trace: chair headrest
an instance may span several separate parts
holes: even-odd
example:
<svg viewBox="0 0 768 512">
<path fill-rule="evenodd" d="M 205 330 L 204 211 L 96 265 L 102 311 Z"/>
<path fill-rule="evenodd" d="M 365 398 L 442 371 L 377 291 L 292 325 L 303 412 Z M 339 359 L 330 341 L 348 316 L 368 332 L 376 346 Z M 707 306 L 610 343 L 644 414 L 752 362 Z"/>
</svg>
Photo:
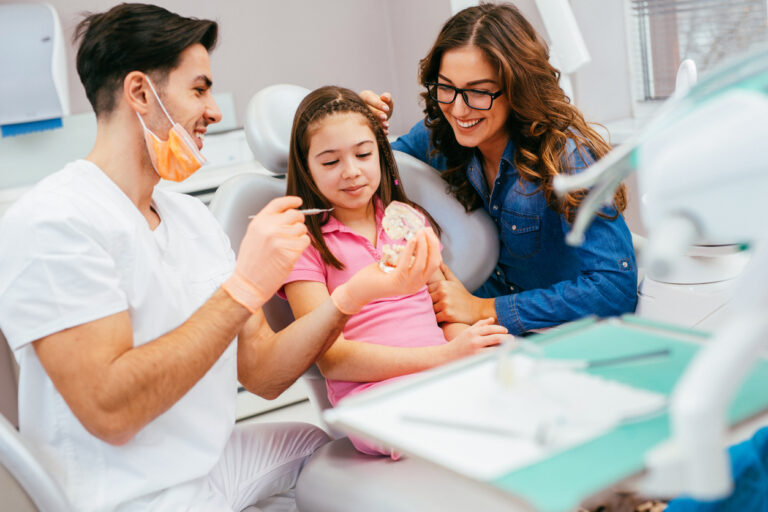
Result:
<svg viewBox="0 0 768 512">
<path fill-rule="evenodd" d="M 247 106 L 244 127 L 247 140 L 254 157 L 267 169 L 273 172 L 283 174 L 287 172 L 290 138 L 293 119 L 297 108 L 303 99 L 310 91 L 304 87 L 288 84 L 277 84 L 265 88 L 259 91 L 252 97 Z"/>
</svg>

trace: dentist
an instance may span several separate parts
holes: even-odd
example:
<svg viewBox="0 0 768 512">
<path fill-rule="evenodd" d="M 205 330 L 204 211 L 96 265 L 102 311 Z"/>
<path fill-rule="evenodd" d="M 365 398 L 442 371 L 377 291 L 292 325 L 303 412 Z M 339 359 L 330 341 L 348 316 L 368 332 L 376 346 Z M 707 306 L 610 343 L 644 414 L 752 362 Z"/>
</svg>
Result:
<svg viewBox="0 0 768 512">
<path fill-rule="evenodd" d="M 236 261 L 228 240 L 206 207 L 197 199 L 156 188 L 160 178 L 182 181 L 205 161 L 199 152 L 207 126 L 220 120 L 221 114 L 212 97 L 209 53 L 217 41 L 216 22 L 182 17 L 153 5 L 121 4 L 103 13 L 89 15 L 77 26 L 77 69 L 97 119 L 97 134 L 92 153 L 42 180 L 7 212 L 0 223 L 0 325 L 20 365 L 20 431 L 67 493 L 76 511 L 193 510 L 239 511 L 254 504 L 261 510 L 294 510 L 292 489 L 304 460 L 328 439 L 321 430 L 306 424 L 234 425 L 237 382 L 265 398 L 274 398 L 294 382 L 339 335 L 348 317 L 370 300 L 416 291 L 440 264 L 436 243 L 423 237 L 408 246 L 403 261 L 416 262 L 386 275 L 373 267 L 364 269 L 317 309 L 276 334 L 268 327 L 260 306 L 273 295 L 309 242 L 298 197 L 282 197 L 271 202 L 251 221 Z"/>
</svg>

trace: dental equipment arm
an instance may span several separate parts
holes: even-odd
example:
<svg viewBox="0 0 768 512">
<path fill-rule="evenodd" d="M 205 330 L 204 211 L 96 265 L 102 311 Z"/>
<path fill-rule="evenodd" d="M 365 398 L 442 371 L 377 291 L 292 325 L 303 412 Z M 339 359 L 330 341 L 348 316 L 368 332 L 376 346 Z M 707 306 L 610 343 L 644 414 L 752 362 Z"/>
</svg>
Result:
<svg viewBox="0 0 768 512">
<path fill-rule="evenodd" d="M 676 85 L 673 97 L 659 109 L 652 124 L 647 129 L 613 150 L 585 171 L 579 174 L 556 176 L 553 183 L 554 189 L 558 194 L 563 195 L 570 191 L 594 187 L 582 202 L 572 229 L 567 236 L 567 243 L 571 245 L 580 245 L 584 239 L 584 233 L 602 205 L 610 203 L 616 189 L 624 179 L 637 169 L 638 161 L 638 148 L 657 128 L 665 125 L 668 121 L 667 116 L 671 113 L 673 117 L 678 104 L 692 88 L 698 78 L 695 63 L 687 58 L 679 66 L 676 79 Z"/>
<path fill-rule="evenodd" d="M 649 472 L 644 491 L 665 494 L 687 493 L 694 498 L 709 500 L 728 495 L 732 487 L 730 468 L 724 446 L 727 408 L 768 338 L 768 252 L 761 242 L 766 236 L 763 211 L 768 191 L 768 172 L 764 150 L 768 134 L 768 55 L 765 51 L 747 56 L 692 87 L 686 94 L 675 94 L 643 132 L 596 163 L 582 175 L 556 177 L 554 187 L 560 193 L 591 186 L 592 190 L 584 199 L 567 239 L 568 243 L 578 243 L 601 205 L 610 200 L 617 185 L 633 170 L 638 170 L 643 219 L 650 236 L 644 254 L 646 267 L 662 274 L 672 270 L 676 257 L 692 244 L 758 242 L 755 256 L 737 284 L 733 300 L 735 313 L 696 357 L 681 378 L 672 396 L 671 429 L 675 455 L 662 457 L 652 451 L 647 461 Z"/>
<path fill-rule="evenodd" d="M 555 177 L 553 184 L 555 191 L 560 195 L 565 195 L 568 191 L 594 187 L 587 196 L 583 199 L 571 229 L 566 238 L 567 243 L 571 245 L 581 245 L 584 241 L 584 234 L 599 210 L 603 205 L 610 202 L 616 189 L 624 178 L 636 169 L 632 164 L 632 144 L 628 143 L 611 152 L 581 173 L 573 175 L 560 175 Z"/>
<path fill-rule="evenodd" d="M 681 464 L 682 490 L 698 499 L 711 500 L 727 496 L 733 490 L 728 455 L 723 445 L 727 427 L 725 419 L 731 401 L 743 383 L 759 352 L 765 349 L 768 336 L 768 323 L 765 319 L 765 312 L 768 306 L 768 253 L 763 246 L 751 261 L 734 293 L 734 313 L 716 334 L 700 351 L 679 381 L 672 396 L 671 409 L 671 431 L 682 456 Z M 660 474 L 667 473 L 662 466 Z"/>
</svg>

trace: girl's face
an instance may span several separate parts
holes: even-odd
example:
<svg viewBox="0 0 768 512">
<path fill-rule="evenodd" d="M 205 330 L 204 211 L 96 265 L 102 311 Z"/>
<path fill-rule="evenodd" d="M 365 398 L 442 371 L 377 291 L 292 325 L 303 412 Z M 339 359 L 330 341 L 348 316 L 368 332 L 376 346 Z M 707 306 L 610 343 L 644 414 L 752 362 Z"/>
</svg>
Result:
<svg viewBox="0 0 768 512">
<path fill-rule="evenodd" d="M 506 124 L 509 114 L 509 104 L 504 94 L 494 99 L 490 110 L 478 110 L 470 108 L 459 92 L 452 104 L 439 103 L 441 110 L 452 128 L 458 143 L 465 147 L 477 147 L 484 153 L 500 146 L 502 151 L 507 143 L 509 136 L 506 130 Z M 496 71 L 480 49 L 474 46 L 467 46 L 446 51 L 442 57 L 437 82 L 463 89 L 470 89 L 495 93 L 503 88 Z"/>
<path fill-rule="evenodd" d="M 341 219 L 351 213 L 358 214 L 366 213 L 372 198 L 379 186 L 381 178 L 378 147 L 376 143 L 376 138 L 365 117 L 357 113 L 344 113 L 330 115 L 309 128 L 310 139 L 308 153 L 308 166 L 312 179 L 324 197 L 335 207 L 334 216 Z"/>
</svg>

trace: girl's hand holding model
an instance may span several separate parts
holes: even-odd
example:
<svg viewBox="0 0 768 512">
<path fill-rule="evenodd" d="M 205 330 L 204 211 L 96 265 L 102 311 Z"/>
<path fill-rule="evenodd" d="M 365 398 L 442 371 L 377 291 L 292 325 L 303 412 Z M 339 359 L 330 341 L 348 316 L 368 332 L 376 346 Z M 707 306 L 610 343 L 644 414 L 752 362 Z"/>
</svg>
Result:
<svg viewBox="0 0 768 512">
<path fill-rule="evenodd" d="M 341 312 L 350 315 L 356 314 L 367 304 L 376 298 L 393 296 L 410 295 L 423 288 L 428 279 L 438 270 L 442 261 L 438 239 L 431 228 L 425 228 L 414 236 L 406 245 L 393 272 L 384 272 L 377 263 L 372 263 L 355 273 L 350 280 L 336 288 L 331 295 L 334 303 Z"/>
</svg>

